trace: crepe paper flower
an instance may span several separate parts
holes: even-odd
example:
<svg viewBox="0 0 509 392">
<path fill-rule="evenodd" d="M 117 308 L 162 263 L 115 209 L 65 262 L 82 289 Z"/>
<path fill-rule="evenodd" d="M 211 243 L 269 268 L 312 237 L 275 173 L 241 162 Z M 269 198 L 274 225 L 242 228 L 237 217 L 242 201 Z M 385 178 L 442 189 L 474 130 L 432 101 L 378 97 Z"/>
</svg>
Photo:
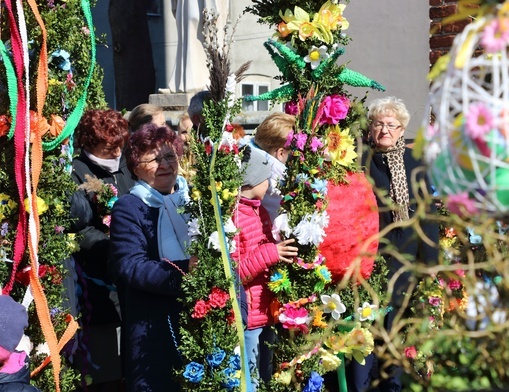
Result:
<svg viewBox="0 0 509 392">
<path fill-rule="evenodd" d="M 325 235 L 325 230 L 318 224 L 310 219 L 312 217 L 307 213 L 294 229 L 293 232 L 299 244 L 304 245 L 312 244 L 318 246 L 322 242 Z"/>
<path fill-rule="evenodd" d="M 191 238 L 201 235 L 200 227 L 198 218 L 193 218 L 187 223 L 188 225 L 188 234 Z"/>
<path fill-rule="evenodd" d="M 289 224 L 288 214 L 284 213 L 276 217 L 273 224 L 273 231 L 280 232 L 281 232 L 287 237 L 289 237 L 292 232 L 292 230 Z"/>
<path fill-rule="evenodd" d="M 315 275 L 324 283 L 330 283 L 332 280 L 331 274 L 327 267 L 323 265 L 321 265 L 314 269 Z"/>
<path fill-rule="evenodd" d="M 41 215 L 45 213 L 49 208 L 45 201 L 40 197 L 38 195 L 36 201 L 37 207 L 37 211 L 39 215 Z M 26 211 L 30 214 L 31 212 L 31 207 L 29 203 L 29 199 L 27 197 L 24 201 L 24 206 Z"/>
<path fill-rule="evenodd" d="M 338 125 L 330 128 L 327 138 L 327 149 L 325 153 L 325 158 L 330 160 L 333 165 L 349 166 L 354 163 L 357 156 L 355 149 L 354 141 L 350 134 L 349 128 L 341 130 Z"/>
<path fill-rule="evenodd" d="M 324 306 L 324 313 L 330 313 L 332 317 L 336 320 L 340 318 L 342 313 L 346 312 L 346 307 L 342 302 L 338 294 L 335 293 L 329 296 L 330 295 L 321 294 L 320 298 Z"/>
<path fill-rule="evenodd" d="M 284 112 L 287 114 L 296 116 L 299 112 L 298 105 L 295 101 L 289 101 L 284 104 Z"/>
<path fill-rule="evenodd" d="M 359 313 L 359 319 L 360 321 L 364 321 L 368 320 L 370 321 L 374 321 L 375 317 L 375 312 L 373 312 L 377 309 L 376 305 L 369 304 L 368 302 L 364 302 L 361 308 L 360 306 L 357 310 L 358 315 Z"/>
<path fill-rule="evenodd" d="M 0 220 L 3 220 L 15 211 L 17 207 L 17 203 L 6 194 L 2 193 L 0 193 Z"/>
<path fill-rule="evenodd" d="M 324 44 L 318 48 L 316 46 L 312 46 L 309 50 L 307 55 L 303 58 L 306 63 L 310 63 L 311 67 L 313 70 L 317 68 L 323 60 L 327 59 L 329 56 L 327 52 L 327 48 Z"/>
<path fill-rule="evenodd" d="M 286 304 L 283 311 L 279 315 L 279 320 L 282 325 L 284 329 L 299 329 L 301 332 L 306 333 L 308 332 L 308 326 L 312 319 L 309 315 L 308 311 L 303 307 L 297 308 L 291 305 Z"/>
<path fill-rule="evenodd" d="M 295 143 L 297 148 L 302 151 L 304 151 L 308 136 L 304 133 L 300 132 L 295 136 L 296 143 Z"/>
<path fill-rule="evenodd" d="M 454 228 L 455 227 L 445 228 L 445 236 L 448 238 L 454 238 L 457 234 Z"/>
<path fill-rule="evenodd" d="M 205 374 L 203 365 L 195 362 L 192 362 L 187 365 L 183 374 L 184 377 L 188 380 L 193 383 L 197 383 L 201 382 L 204 377 Z"/>
<path fill-rule="evenodd" d="M 464 192 L 457 194 L 449 195 L 446 204 L 447 207 L 451 213 L 456 214 L 460 216 L 470 215 L 470 216 L 478 214 L 479 211 L 475 204 L 475 202 L 469 198 L 468 193 Z"/>
<path fill-rule="evenodd" d="M 235 370 L 231 368 L 227 368 L 223 370 L 223 375 L 225 376 L 224 381 L 220 384 L 229 391 L 230 391 L 240 386 L 240 370 Z"/>
<path fill-rule="evenodd" d="M 71 70 L 70 54 L 66 51 L 62 49 L 60 49 L 55 51 L 51 54 L 50 61 L 57 65 L 56 66 L 62 70 L 67 71 Z"/>
<path fill-rule="evenodd" d="M 209 237 L 208 243 L 208 247 L 209 249 L 211 248 L 217 251 L 219 251 L 221 250 L 219 240 L 219 233 L 216 231 L 214 231 Z"/>
<path fill-rule="evenodd" d="M 209 295 L 209 299 L 208 304 L 213 308 L 221 308 L 225 307 L 230 297 L 228 293 L 216 287 L 213 287 L 210 294 Z"/>
<path fill-rule="evenodd" d="M 290 385 L 290 384 L 292 380 L 292 373 L 288 371 L 282 371 L 278 373 L 275 373 L 273 376 L 276 382 L 277 382 L 284 385 Z"/>
<path fill-rule="evenodd" d="M 294 131 L 292 130 L 288 132 L 287 139 L 284 145 L 284 148 L 290 148 L 292 144 L 294 136 Z"/>
<path fill-rule="evenodd" d="M 343 12 L 347 5 L 342 4 L 338 4 L 337 0 L 331 0 L 333 1 L 328 1 L 323 4 L 318 12 L 314 15 L 313 22 L 321 26 L 326 30 L 330 30 L 334 31 L 339 29 L 344 30 L 348 29 L 349 23 L 343 16 Z"/>
<path fill-rule="evenodd" d="M 442 299 L 438 297 L 429 297 L 428 301 L 430 305 L 437 307 L 441 305 Z"/>
<path fill-rule="evenodd" d="M 310 377 L 306 385 L 303 389 L 303 392 L 320 392 L 322 389 L 322 387 L 324 380 L 316 371 L 312 371 L 310 375 Z"/>
<path fill-rule="evenodd" d="M 211 309 L 210 304 L 203 300 L 198 300 L 195 304 L 193 312 L 191 315 L 192 318 L 197 319 L 201 319 L 205 317 Z"/>
<path fill-rule="evenodd" d="M 42 138 L 43 135 L 48 131 L 50 127 L 45 117 L 41 116 L 36 112 L 31 110 L 29 113 L 30 123 L 30 143 L 33 143 L 37 137 Z"/>
<path fill-rule="evenodd" d="M 324 145 L 320 139 L 318 137 L 314 136 L 311 140 L 310 144 L 310 148 L 312 152 L 317 152 L 318 150 L 319 149 L 323 147 Z"/>
<path fill-rule="evenodd" d="M 470 244 L 475 245 L 483 244 L 482 243 L 483 241 L 482 236 L 475 233 L 473 228 L 471 227 L 467 227 L 466 229 L 467 231 L 469 236 L 469 240 Z"/>
<path fill-rule="evenodd" d="M 320 348 L 318 353 L 320 356 L 320 363 L 323 368 L 326 372 L 334 371 L 335 370 L 340 366 L 342 362 L 340 358 L 337 357 L 339 356 L 334 355 L 327 350 Z"/>
<path fill-rule="evenodd" d="M 213 353 L 206 356 L 206 360 L 208 364 L 211 368 L 216 368 L 221 365 L 221 364 L 224 360 L 226 358 L 226 354 L 224 350 L 220 349 L 216 348 Z"/>
<path fill-rule="evenodd" d="M 374 341 L 373 336 L 370 331 L 364 328 L 357 326 L 350 331 L 347 335 L 345 341 L 345 345 L 347 349 L 345 353 L 345 357 L 349 359 L 354 358 L 359 364 L 364 365 L 365 363 L 365 357 L 373 352 L 374 346 Z"/>
<path fill-rule="evenodd" d="M 404 352 L 405 356 L 410 359 L 415 359 L 417 356 L 417 351 L 415 347 L 416 346 L 405 347 Z"/>
<path fill-rule="evenodd" d="M 314 311 L 314 318 L 313 316 L 312 326 L 319 328 L 325 328 L 329 325 L 323 320 L 323 311 L 318 309 L 317 309 L 315 310 Z"/>
<path fill-rule="evenodd" d="M 505 49 L 509 42 L 509 31 L 506 27 L 506 25 L 501 19 L 495 18 L 489 23 L 485 26 L 481 34 L 480 43 L 483 47 L 487 53 L 497 53 Z"/>
<path fill-rule="evenodd" d="M 326 124 L 335 125 L 341 120 L 346 118 L 350 106 L 350 102 L 348 98 L 344 96 L 336 95 L 331 95 L 325 97 L 321 104 L 321 109 L 317 110 L 320 115 L 320 125 Z"/>
<path fill-rule="evenodd" d="M 317 178 L 311 185 L 311 188 L 317 192 L 323 195 L 325 195 L 327 194 L 327 190 L 328 182 L 326 179 L 321 179 Z"/>
<path fill-rule="evenodd" d="M 291 283 L 288 277 L 286 270 L 281 269 L 277 269 L 271 276 L 268 285 L 269 289 L 275 293 L 278 293 L 284 291 L 289 291 L 291 287 Z"/>
<path fill-rule="evenodd" d="M 448 288 L 452 290 L 459 290 L 462 286 L 462 285 L 461 281 L 453 279 L 454 280 L 450 280 L 448 284 Z"/>
<path fill-rule="evenodd" d="M 493 115 L 489 109 L 484 103 L 478 102 L 470 105 L 469 110 L 466 117 L 466 124 L 465 131 L 467 135 L 474 139 L 480 139 L 493 128 L 494 124 L 494 119 Z"/>
<path fill-rule="evenodd" d="M 10 128 L 10 123 L 9 118 L 5 115 L 1 115 L 0 118 L 0 137 L 7 135 L 8 132 Z"/>
</svg>

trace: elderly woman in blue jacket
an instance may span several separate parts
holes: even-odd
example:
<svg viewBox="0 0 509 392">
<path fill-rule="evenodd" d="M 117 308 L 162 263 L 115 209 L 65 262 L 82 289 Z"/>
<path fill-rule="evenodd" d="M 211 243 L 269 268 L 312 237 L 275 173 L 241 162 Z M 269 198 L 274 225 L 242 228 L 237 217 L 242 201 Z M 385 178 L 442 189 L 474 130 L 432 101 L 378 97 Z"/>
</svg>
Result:
<svg viewBox="0 0 509 392">
<path fill-rule="evenodd" d="M 123 327 L 125 350 L 123 355 L 126 391 L 176 391 L 180 389 L 173 376 L 173 369 L 179 367 L 180 362 L 177 350 L 180 305 L 177 299 L 183 274 L 189 271 L 196 263 L 196 258 L 189 257 L 186 248 L 190 241 L 187 231 L 186 217 L 178 213 L 177 209 L 186 203 L 188 190 L 186 181 L 178 175 L 178 159 L 183 150 L 181 140 L 168 128 L 146 123 L 141 129 L 131 135 L 125 153 L 128 167 L 136 181 L 135 186 L 114 204 L 110 229 L 111 246 L 108 268 L 117 286 L 123 309 Z"/>
</svg>

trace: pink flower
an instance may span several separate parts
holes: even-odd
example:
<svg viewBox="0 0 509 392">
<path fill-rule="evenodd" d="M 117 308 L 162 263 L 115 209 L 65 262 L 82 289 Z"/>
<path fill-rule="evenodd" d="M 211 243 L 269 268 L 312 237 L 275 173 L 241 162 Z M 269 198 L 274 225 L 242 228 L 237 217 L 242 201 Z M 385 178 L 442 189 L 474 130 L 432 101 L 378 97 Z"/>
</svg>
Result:
<svg viewBox="0 0 509 392">
<path fill-rule="evenodd" d="M 460 216 L 471 215 L 475 215 L 479 212 L 477 207 L 475 206 L 475 202 L 468 197 L 468 193 L 464 192 L 458 194 L 450 195 L 446 203 L 448 208 L 450 212 L 456 214 Z"/>
<path fill-rule="evenodd" d="M 343 96 L 336 95 L 326 96 L 323 101 L 321 106 L 323 106 L 323 111 L 320 118 L 320 125 L 327 124 L 334 125 L 338 123 L 342 119 L 346 118 L 349 108 L 350 103 L 348 98 Z"/>
<path fill-rule="evenodd" d="M 448 283 L 448 287 L 452 290 L 457 290 L 461 288 L 461 282 L 458 280 L 452 280 Z"/>
<path fill-rule="evenodd" d="M 468 136 L 469 136 L 473 139 L 480 139 L 493 128 L 494 124 L 493 116 L 490 110 L 482 103 L 475 103 L 470 106 L 466 118 L 466 128 L 465 130 Z"/>
<path fill-rule="evenodd" d="M 291 305 L 284 305 L 285 310 L 279 314 L 279 320 L 285 329 L 299 329 L 302 333 L 307 333 L 308 329 L 308 324 L 312 319 L 309 315 L 307 310 L 302 307 L 297 308 Z"/>
<path fill-rule="evenodd" d="M 210 294 L 209 295 L 209 305 L 213 308 L 223 308 L 226 304 L 229 299 L 229 294 L 222 290 L 216 287 L 213 287 Z"/>
<path fill-rule="evenodd" d="M 288 133 L 287 138 L 287 139 L 284 145 L 284 148 L 290 148 L 293 140 L 294 135 L 294 131 L 292 130 Z"/>
<path fill-rule="evenodd" d="M 495 19 L 485 26 L 481 36 L 480 42 L 482 46 L 483 46 L 487 53 L 496 53 L 504 50 L 509 42 L 509 31 L 501 24 L 499 19 Z"/>
<path fill-rule="evenodd" d="M 114 196 L 118 196 L 118 191 L 116 187 L 112 184 L 108 184 L 110 183 L 106 184 L 104 184 L 108 187 L 109 187 L 114 195 Z"/>
<path fill-rule="evenodd" d="M 415 359 L 417 356 L 417 351 L 415 347 L 416 346 L 405 347 L 404 352 L 405 356 L 410 359 Z"/>
<path fill-rule="evenodd" d="M 430 297 L 428 300 L 429 304 L 433 306 L 439 306 L 441 303 L 441 299 L 438 297 Z"/>
<path fill-rule="evenodd" d="M 192 318 L 199 319 L 204 318 L 207 314 L 210 309 L 210 306 L 206 301 L 202 300 L 198 300 L 195 305 L 193 313 L 191 315 Z"/>
<path fill-rule="evenodd" d="M 323 147 L 323 144 L 319 138 L 315 137 L 313 137 L 311 141 L 310 145 L 312 152 L 316 152 L 319 148 Z"/>
<path fill-rule="evenodd" d="M 293 101 L 289 101 L 284 104 L 284 110 L 286 114 L 293 115 L 297 115 L 298 113 L 298 106 L 297 102 Z"/>
<path fill-rule="evenodd" d="M 111 215 L 107 215 L 103 217 L 102 222 L 105 226 L 110 227 L 111 219 Z"/>
<path fill-rule="evenodd" d="M 296 136 L 296 146 L 299 150 L 303 151 L 305 147 L 307 139 L 307 135 L 304 133 L 298 133 Z"/>
<path fill-rule="evenodd" d="M 458 275 L 460 277 L 465 277 L 465 270 L 461 269 L 456 270 L 454 271 L 456 275 Z"/>
</svg>

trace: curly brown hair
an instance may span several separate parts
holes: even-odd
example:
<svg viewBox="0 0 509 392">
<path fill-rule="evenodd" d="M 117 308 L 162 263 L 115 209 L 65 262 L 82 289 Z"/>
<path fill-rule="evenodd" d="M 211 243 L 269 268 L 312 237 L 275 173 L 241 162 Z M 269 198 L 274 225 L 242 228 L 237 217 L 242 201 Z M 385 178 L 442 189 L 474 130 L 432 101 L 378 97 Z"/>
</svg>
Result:
<svg viewBox="0 0 509 392">
<path fill-rule="evenodd" d="M 171 145 L 176 155 L 181 159 L 184 149 L 183 141 L 177 136 L 177 134 L 166 126 L 160 127 L 152 123 L 141 125 L 143 126 L 138 130 L 130 135 L 125 152 L 125 156 L 128 169 L 133 173 L 133 178 L 137 179 L 134 174 L 134 170 L 140 162 L 140 157 L 146 153 L 164 144 Z"/>
<path fill-rule="evenodd" d="M 100 110 L 95 109 L 84 112 L 77 129 L 77 139 L 79 147 L 89 151 L 94 150 L 99 144 L 106 143 L 113 147 L 118 147 L 122 148 L 127 142 L 129 138 L 129 128 L 127 120 L 124 119 L 121 113 L 112 109 Z"/>
</svg>

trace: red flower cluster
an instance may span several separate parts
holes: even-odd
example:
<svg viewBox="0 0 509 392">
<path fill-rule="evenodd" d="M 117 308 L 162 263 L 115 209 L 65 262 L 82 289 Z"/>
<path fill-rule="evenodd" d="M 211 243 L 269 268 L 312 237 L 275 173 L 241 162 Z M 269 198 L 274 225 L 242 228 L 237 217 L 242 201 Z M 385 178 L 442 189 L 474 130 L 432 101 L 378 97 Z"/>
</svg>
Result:
<svg viewBox="0 0 509 392">
<path fill-rule="evenodd" d="M 220 309 L 225 307 L 230 297 L 228 293 L 216 287 L 213 287 L 208 297 L 208 301 L 202 300 L 198 300 L 194 306 L 194 310 L 191 316 L 192 318 L 199 319 L 204 318 L 212 308 L 216 308 Z"/>
</svg>

